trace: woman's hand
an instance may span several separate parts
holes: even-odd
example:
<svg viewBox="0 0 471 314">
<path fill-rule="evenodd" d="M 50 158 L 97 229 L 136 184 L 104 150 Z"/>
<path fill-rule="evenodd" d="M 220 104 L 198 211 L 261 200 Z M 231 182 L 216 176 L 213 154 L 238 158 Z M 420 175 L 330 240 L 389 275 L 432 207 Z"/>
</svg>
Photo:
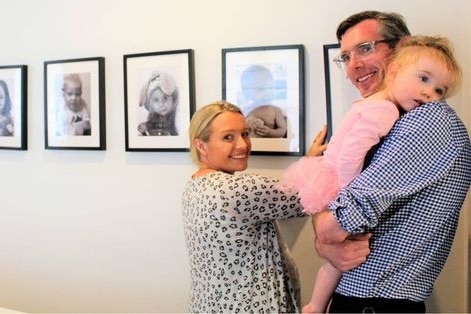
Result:
<svg viewBox="0 0 471 314">
<path fill-rule="evenodd" d="M 317 133 L 306 155 L 306 156 L 310 157 L 317 156 L 321 156 L 326 149 L 328 145 L 324 143 L 326 138 L 327 132 L 327 127 L 325 124 L 322 129 Z"/>
</svg>

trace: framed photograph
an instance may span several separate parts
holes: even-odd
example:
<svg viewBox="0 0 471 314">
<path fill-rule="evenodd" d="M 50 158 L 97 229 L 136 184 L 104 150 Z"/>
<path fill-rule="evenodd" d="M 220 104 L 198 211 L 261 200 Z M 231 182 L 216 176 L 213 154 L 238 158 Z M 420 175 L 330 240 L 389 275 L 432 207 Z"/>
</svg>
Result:
<svg viewBox="0 0 471 314">
<path fill-rule="evenodd" d="M 304 90 L 304 47 L 300 45 L 286 45 L 282 46 L 274 46 L 222 49 L 222 98 L 239 106 L 242 110 L 251 129 L 252 149 L 252 155 L 282 155 L 303 156 L 305 151 L 304 118 L 305 103 Z"/>
<path fill-rule="evenodd" d="M 194 55 L 193 50 L 179 50 L 175 51 L 167 51 L 124 55 L 124 87 L 125 109 L 125 151 L 189 151 L 188 130 L 191 117 L 195 110 L 194 67 Z"/>
<path fill-rule="evenodd" d="M 106 149 L 105 116 L 104 57 L 49 61 L 44 61 L 44 75 L 45 115 L 45 149 L 101 150 Z"/>
<path fill-rule="evenodd" d="M 13 66 L 0 66 L 0 149 L 27 150 L 27 65 L 15 65 Z"/>
<path fill-rule="evenodd" d="M 350 108 L 353 101 L 361 98 L 361 97 L 358 91 L 346 76 L 345 70 L 338 68 L 335 64 L 333 60 L 340 52 L 340 44 L 327 44 L 323 46 L 324 58 L 325 79 L 326 97 L 326 102 L 327 122 L 328 130 L 327 139 L 329 139 L 336 128 L 340 123 L 346 113 Z"/>
</svg>

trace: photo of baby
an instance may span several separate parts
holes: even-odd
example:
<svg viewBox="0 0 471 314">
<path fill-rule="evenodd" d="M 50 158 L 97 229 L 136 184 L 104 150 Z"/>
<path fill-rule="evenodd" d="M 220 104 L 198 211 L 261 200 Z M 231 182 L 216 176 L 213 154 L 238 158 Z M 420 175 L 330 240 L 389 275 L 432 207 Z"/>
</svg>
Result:
<svg viewBox="0 0 471 314">
<path fill-rule="evenodd" d="M 242 73 L 240 79 L 242 99 L 238 102 L 240 102 L 248 124 L 251 129 L 251 136 L 265 138 L 282 138 L 287 136 L 287 119 L 286 115 L 281 107 L 275 103 L 278 94 L 282 88 L 276 86 L 274 76 L 272 72 L 268 67 L 258 64 L 248 66 Z"/>
<path fill-rule="evenodd" d="M 163 71 L 154 71 L 142 88 L 139 101 L 139 107 L 144 107 L 148 112 L 146 121 L 139 123 L 137 129 L 139 136 L 176 136 L 179 134 L 176 126 L 176 115 L 179 102 L 179 92 L 173 76 Z"/>
<path fill-rule="evenodd" d="M 12 109 L 12 102 L 11 100 L 8 86 L 5 80 L 0 80 L 0 136 L 14 136 L 14 124 L 11 113 Z"/>
<path fill-rule="evenodd" d="M 252 140 L 252 154 L 269 155 L 304 155 L 304 77 L 303 72 L 304 66 L 303 57 L 305 48 L 301 45 L 286 45 L 284 46 L 271 46 L 226 48 L 222 50 L 222 93 L 223 99 L 236 104 L 240 107 L 250 128 L 250 136 Z"/>
<path fill-rule="evenodd" d="M 73 73 L 62 76 L 62 84 L 60 92 L 61 96 L 57 109 L 56 118 L 56 135 L 61 136 L 65 135 L 72 136 L 87 136 L 91 135 L 90 110 L 88 105 L 89 101 L 85 100 L 83 93 L 83 82 L 81 76 L 86 76 L 86 74 Z"/>
</svg>

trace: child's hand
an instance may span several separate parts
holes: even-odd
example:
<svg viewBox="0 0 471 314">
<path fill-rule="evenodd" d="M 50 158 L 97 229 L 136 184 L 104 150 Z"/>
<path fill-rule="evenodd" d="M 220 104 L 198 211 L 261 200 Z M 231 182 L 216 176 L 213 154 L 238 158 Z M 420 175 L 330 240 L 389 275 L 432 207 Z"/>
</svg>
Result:
<svg viewBox="0 0 471 314">
<path fill-rule="evenodd" d="M 87 130 L 91 129 L 91 126 L 89 121 L 83 121 L 75 123 L 74 124 L 74 135 L 84 135 Z"/>
<path fill-rule="evenodd" d="M 272 129 L 264 125 L 262 125 L 254 128 L 254 132 L 257 136 L 262 137 L 268 137 L 270 134 L 270 130 Z"/>
<path fill-rule="evenodd" d="M 139 135 L 148 135 L 148 131 L 147 124 L 145 122 L 138 124 L 138 129 Z"/>
</svg>

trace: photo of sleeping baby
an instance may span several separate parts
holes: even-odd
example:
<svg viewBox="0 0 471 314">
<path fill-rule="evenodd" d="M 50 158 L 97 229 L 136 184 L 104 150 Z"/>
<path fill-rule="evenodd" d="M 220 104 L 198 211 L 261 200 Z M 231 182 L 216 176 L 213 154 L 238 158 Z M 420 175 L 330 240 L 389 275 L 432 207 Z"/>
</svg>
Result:
<svg viewBox="0 0 471 314">
<path fill-rule="evenodd" d="M 286 99 L 286 80 L 275 80 L 274 75 L 267 66 L 259 64 L 253 64 L 245 68 L 242 73 L 240 79 L 240 84 L 241 90 L 239 94 L 240 99 L 238 101 L 246 117 L 247 123 L 251 129 L 251 137 L 270 138 L 283 138 L 287 136 L 287 117 L 282 107 Z"/>
</svg>

